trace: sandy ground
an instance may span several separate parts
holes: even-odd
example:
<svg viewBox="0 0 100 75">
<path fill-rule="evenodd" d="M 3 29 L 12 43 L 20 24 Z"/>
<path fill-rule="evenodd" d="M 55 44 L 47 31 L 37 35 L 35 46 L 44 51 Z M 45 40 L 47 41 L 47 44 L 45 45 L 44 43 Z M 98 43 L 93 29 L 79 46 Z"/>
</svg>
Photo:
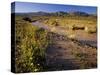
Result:
<svg viewBox="0 0 100 75">
<path fill-rule="evenodd" d="M 83 31 L 77 30 L 79 31 L 75 31 L 65 30 L 59 27 L 48 27 L 48 26 L 43 24 L 39 22 L 33 22 L 32 24 L 37 26 L 41 28 L 43 28 L 49 31 L 54 32 L 52 38 L 50 38 L 53 42 L 48 48 L 46 51 L 46 66 L 49 67 L 49 70 L 69 70 L 78 69 L 91 68 L 95 68 L 96 66 L 97 56 L 97 52 L 96 54 L 97 50 L 97 38 L 96 34 L 89 34 Z M 67 31 L 72 33 L 76 36 L 75 37 L 76 40 L 69 39 L 67 36 L 65 36 Z"/>
</svg>

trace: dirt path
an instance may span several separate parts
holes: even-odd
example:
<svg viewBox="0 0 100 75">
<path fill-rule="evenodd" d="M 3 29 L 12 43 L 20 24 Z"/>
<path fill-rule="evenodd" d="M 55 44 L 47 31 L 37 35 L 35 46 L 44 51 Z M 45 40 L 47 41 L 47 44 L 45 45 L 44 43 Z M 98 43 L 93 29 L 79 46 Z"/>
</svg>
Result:
<svg viewBox="0 0 100 75">
<path fill-rule="evenodd" d="M 65 35 L 65 30 L 62 29 L 58 27 L 54 27 L 48 26 L 38 21 L 34 22 L 31 23 L 35 26 L 37 26 L 44 29 L 49 31 L 52 32 L 62 35 Z"/>
<path fill-rule="evenodd" d="M 87 61 L 92 61 L 90 62 L 95 61 L 96 61 L 96 49 L 92 49 L 92 48 L 86 45 L 80 46 L 79 47 L 79 43 L 78 41 L 76 42 L 71 40 L 66 37 L 63 30 L 58 28 L 57 28 L 53 30 L 52 31 L 52 27 L 47 27 L 49 26 L 43 25 L 44 24 L 37 22 L 36 22 L 32 23 L 32 24 L 37 26 L 41 28 L 43 28 L 47 30 L 52 32 L 54 31 L 53 35 L 52 33 L 52 39 L 51 37 L 52 43 L 48 48 L 46 52 L 46 65 L 49 69 L 50 70 L 68 70 L 75 69 L 79 69 L 81 64 L 83 64 L 77 56 L 75 56 L 75 53 L 79 52 L 80 54 L 83 53 L 83 54 L 86 53 L 87 55 Z"/>
<path fill-rule="evenodd" d="M 73 49 L 72 51 L 71 47 L 74 46 L 73 42 L 72 42 L 65 37 L 65 36 L 57 34 L 53 34 L 53 37 L 51 38 L 53 42 L 53 44 L 49 46 L 47 50 L 46 55 L 47 66 L 48 66 L 50 70 L 65 70 L 63 69 L 67 70 L 72 69 L 77 69 L 78 67 L 79 66 L 75 64 L 80 63 L 78 61 L 80 60 L 76 60 L 73 54 L 72 53 Z"/>
</svg>

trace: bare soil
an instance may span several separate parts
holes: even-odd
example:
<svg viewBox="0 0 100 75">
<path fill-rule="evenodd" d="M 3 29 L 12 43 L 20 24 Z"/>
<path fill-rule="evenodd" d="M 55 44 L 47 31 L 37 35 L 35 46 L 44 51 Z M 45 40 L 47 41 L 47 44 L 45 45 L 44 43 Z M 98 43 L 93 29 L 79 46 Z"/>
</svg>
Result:
<svg viewBox="0 0 100 75">
<path fill-rule="evenodd" d="M 51 70 L 71 70 L 75 69 L 96 68 L 97 66 L 97 40 L 96 42 L 97 38 L 97 35 L 95 34 L 89 34 L 82 30 L 78 30 L 74 31 L 63 29 L 58 26 L 59 27 L 52 27 L 42 24 L 44 23 L 37 22 L 33 22 L 32 24 L 45 29 L 51 32 L 53 32 L 52 34 L 52 38 L 49 38 L 52 40 L 52 44 L 47 48 L 46 53 L 46 67 L 48 67 L 50 71 Z M 71 39 L 67 37 L 65 32 L 67 32 L 67 31 L 74 34 L 75 35 L 75 39 Z"/>
</svg>

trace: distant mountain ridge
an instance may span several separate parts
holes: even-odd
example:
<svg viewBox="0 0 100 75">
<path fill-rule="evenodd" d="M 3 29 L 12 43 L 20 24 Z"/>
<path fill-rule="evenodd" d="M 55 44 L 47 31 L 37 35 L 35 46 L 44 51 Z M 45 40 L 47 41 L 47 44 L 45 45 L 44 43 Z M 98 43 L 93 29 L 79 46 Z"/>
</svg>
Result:
<svg viewBox="0 0 100 75">
<path fill-rule="evenodd" d="M 25 15 L 38 16 L 58 16 L 71 15 L 82 16 L 86 16 L 95 15 L 97 14 L 89 14 L 85 12 L 78 11 L 68 12 L 61 11 L 55 12 L 44 12 L 41 11 L 37 12 L 33 12 L 21 13 L 15 13 L 15 15 Z"/>
</svg>

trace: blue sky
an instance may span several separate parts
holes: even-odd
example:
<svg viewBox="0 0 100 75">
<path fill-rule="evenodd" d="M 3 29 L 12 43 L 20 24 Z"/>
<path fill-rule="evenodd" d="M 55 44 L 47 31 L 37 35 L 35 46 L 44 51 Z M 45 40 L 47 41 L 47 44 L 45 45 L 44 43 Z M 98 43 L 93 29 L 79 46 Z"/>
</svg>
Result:
<svg viewBox="0 0 100 75">
<path fill-rule="evenodd" d="M 97 13 L 97 8 L 96 7 L 86 6 L 80 6 L 70 5 L 66 5 L 52 4 L 45 4 L 41 3 L 43 4 L 39 3 L 35 3 L 23 2 L 16 2 L 15 5 L 15 12 L 18 13 L 22 13 L 33 12 L 37 12 L 41 11 L 46 12 L 53 12 L 62 11 L 69 12 L 76 11 L 80 11 L 88 13 L 92 14 L 90 13 L 94 14 Z"/>
</svg>

